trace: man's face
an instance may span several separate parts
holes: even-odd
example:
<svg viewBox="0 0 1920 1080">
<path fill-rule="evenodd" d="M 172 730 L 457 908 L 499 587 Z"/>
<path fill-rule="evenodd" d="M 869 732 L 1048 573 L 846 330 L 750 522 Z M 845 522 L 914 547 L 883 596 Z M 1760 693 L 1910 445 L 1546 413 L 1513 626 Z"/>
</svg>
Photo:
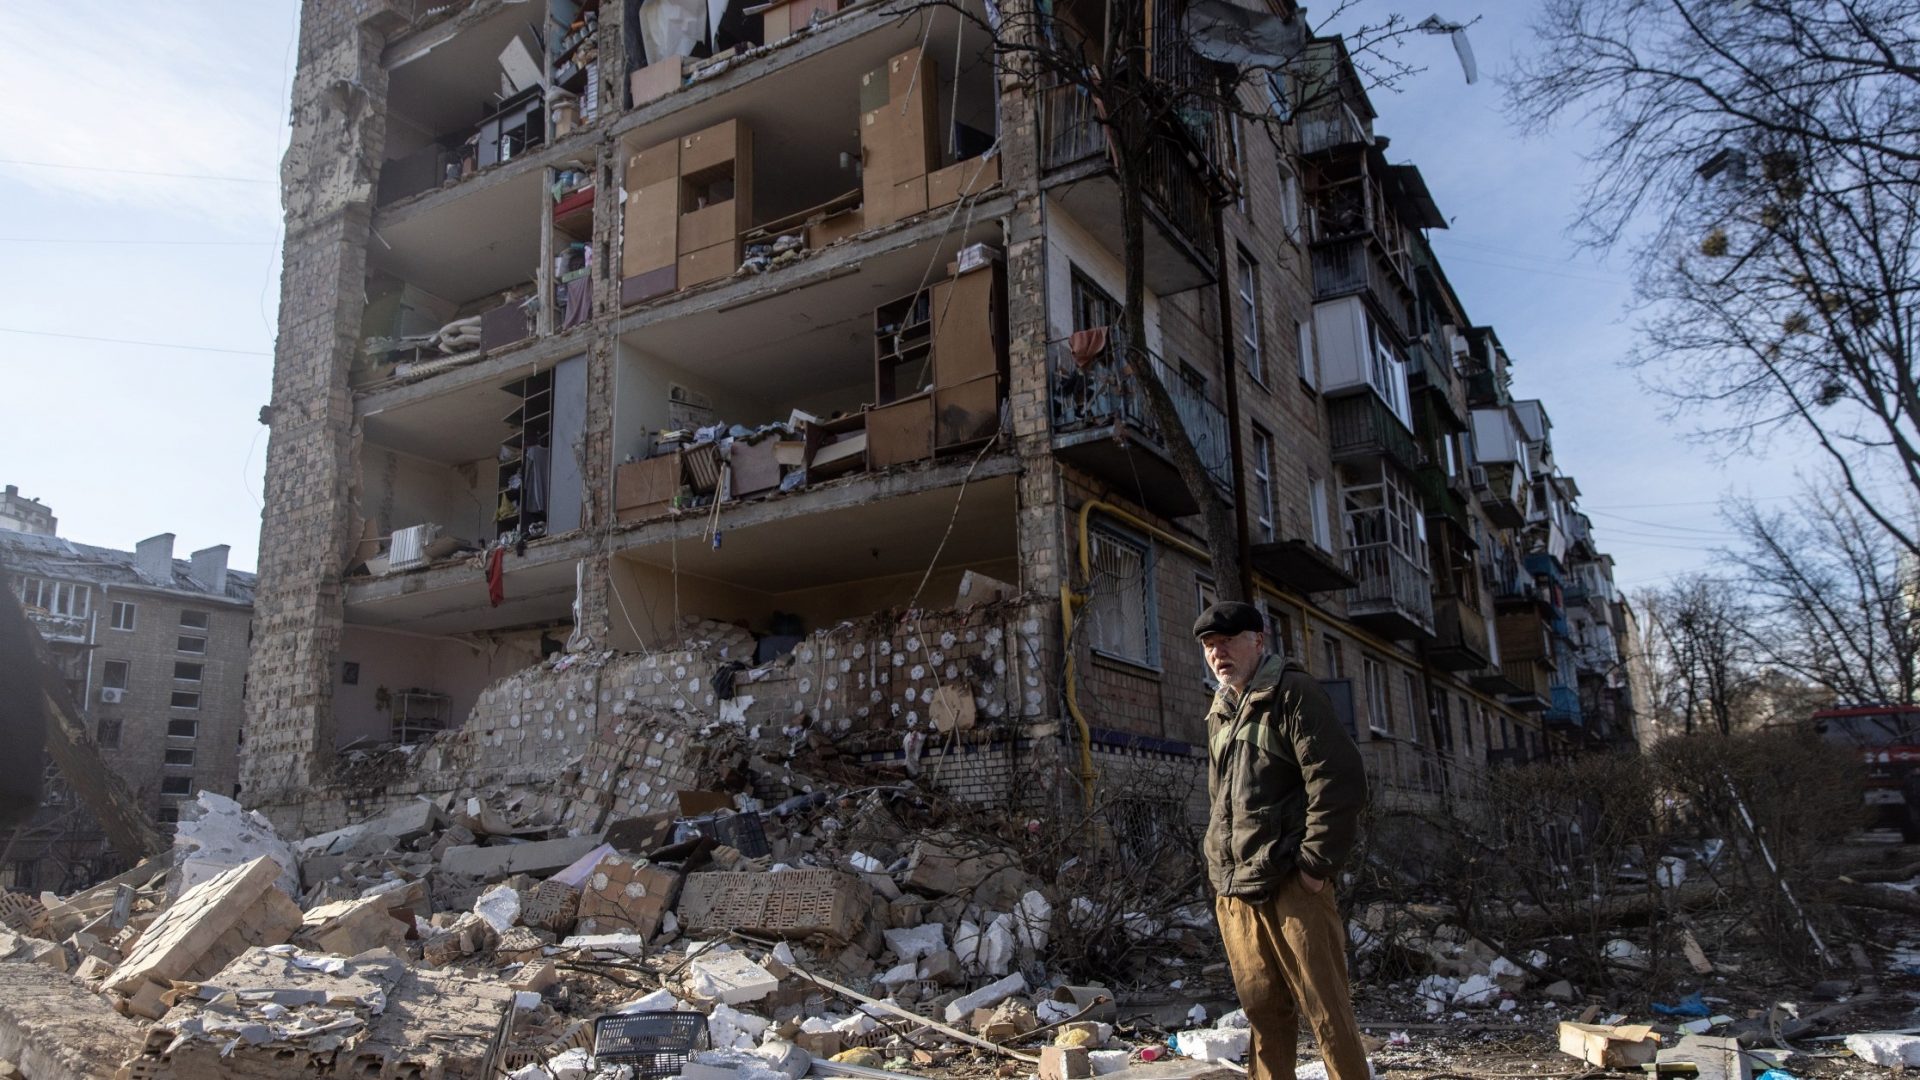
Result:
<svg viewBox="0 0 1920 1080">
<path fill-rule="evenodd" d="M 1209 668 L 1217 680 L 1237 690 L 1243 689 L 1254 672 L 1264 650 L 1264 634 L 1257 631 L 1245 631 L 1232 635 L 1214 633 L 1203 635 L 1199 641 Z"/>
</svg>

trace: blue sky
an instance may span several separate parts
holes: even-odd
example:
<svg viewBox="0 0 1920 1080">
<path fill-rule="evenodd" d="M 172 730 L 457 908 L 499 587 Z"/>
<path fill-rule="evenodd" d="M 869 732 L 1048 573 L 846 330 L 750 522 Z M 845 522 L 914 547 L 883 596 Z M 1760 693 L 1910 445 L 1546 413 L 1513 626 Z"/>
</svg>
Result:
<svg viewBox="0 0 1920 1080">
<path fill-rule="evenodd" d="M 255 418 L 269 396 L 280 220 L 275 179 L 283 146 L 297 4 L 290 0 L 186 2 L 155 6 L 82 0 L 54 7 L 0 7 L 0 87 L 14 105 L 0 119 L 0 365 L 6 372 L 9 422 L 0 438 L 0 480 L 53 505 L 68 538 L 124 548 L 155 532 L 176 532 L 178 551 L 228 542 L 236 568 L 255 565 L 266 434 Z M 1495 325 L 1516 361 L 1516 393 L 1546 400 L 1561 465 L 1578 479 L 1604 545 L 1617 556 L 1620 582 L 1635 588 L 1703 564 L 1721 529 L 1715 503 L 1728 490 L 1770 498 L 1790 493 L 1801 458 L 1786 455 L 1722 464 L 1685 440 L 1619 363 L 1632 342 L 1626 258 L 1576 253 L 1566 235 L 1584 168 L 1579 130 L 1523 141 L 1502 116 L 1496 76 L 1527 46 L 1524 3 L 1480 4 L 1481 23 L 1470 32 L 1484 78 L 1467 87 L 1445 36 L 1415 38 L 1407 54 L 1430 69 L 1376 101 L 1391 160 L 1418 163 L 1452 228 L 1434 240 L 1474 320 Z M 1464 3 L 1440 14 L 1463 19 L 1477 10 Z M 82 42 L 87 49 L 47 49 L 47 42 Z"/>
</svg>

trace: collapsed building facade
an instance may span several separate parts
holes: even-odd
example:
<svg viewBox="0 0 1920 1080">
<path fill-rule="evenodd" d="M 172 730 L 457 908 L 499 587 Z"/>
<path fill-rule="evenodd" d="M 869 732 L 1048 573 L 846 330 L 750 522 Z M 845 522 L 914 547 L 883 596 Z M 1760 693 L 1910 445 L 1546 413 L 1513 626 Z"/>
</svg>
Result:
<svg viewBox="0 0 1920 1080">
<path fill-rule="evenodd" d="M 1115 344 L 1125 273 L 1116 181 L 1099 120 L 1081 90 L 997 67 L 987 4 L 915 8 L 800 0 L 668 26 L 633 2 L 309 0 L 303 10 L 284 186 L 287 238 L 275 376 L 241 799 L 307 832 L 343 825 L 392 801 L 484 783 L 570 783 L 568 812 L 599 818 L 662 810 L 727 731 L 745 745 L 826 748 L 856 763 L 904 766 L 969 799 L 1081 799 L 1087 784 L 1126 794 L 1113 805 L 1135 822 L 1190 812 L 1199 781 L 1208 680 L 1186 627 L 1216 592 L 1189 489 Z M 1246 516 L 1257 590 L 1277 644 L 1323 679 L 1363 748 L 1382 797 L 1427 801 L 1468 789 L 1482 769 L 1631 739 L 1626 609 L 1553 449 L 1546 407 L 1511 396 L 1509 358 L 1492 329 L 1472 323 L 1424 236 L 1445 223 L 1414 166 L 1388 165 L 1370 106 L 1336 41 L 1311 54 L 1342 89 L 1264 139 L 1219 116 L 1199 170 L 1170 158 L 1148 171 L 1146 348 L 1214 481 Z M 1215 205 L 1200 174 L 1229 178 L 1238 198 Z M 1227 427 L 1227 379 L 1238 397 L 1239 438 Z"/>
</svg>

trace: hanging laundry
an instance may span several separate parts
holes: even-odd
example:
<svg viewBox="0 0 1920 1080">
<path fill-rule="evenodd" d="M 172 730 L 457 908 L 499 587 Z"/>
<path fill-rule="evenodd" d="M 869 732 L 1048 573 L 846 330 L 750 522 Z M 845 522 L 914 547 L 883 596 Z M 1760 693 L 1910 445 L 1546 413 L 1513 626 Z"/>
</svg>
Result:
<svg viewBox="0 0 1920 1080">
<path fill-rule="evenodd" d="M 504 601 L 504 567 L 505 547 L 495 546 L 488 556 L 487 581 L 490 606 L 497 607 Z"/>
<path fill-rule="evenodd" d="M 1089 367 L 1106 352 L 1108 340 L 1108 327 L 1098 327 L 1074 332 L 1069 339 L 1069 347 L 1077 366 L 1082 369 Z"/>
<path fill-rule="evenodd" d="M 527 514 L 544 514 L 547 508 L 549 481 L 550 451 L 547 447 L 537 445 L 526 448 L 524 456 L 521 508 Z"/>
</svg>

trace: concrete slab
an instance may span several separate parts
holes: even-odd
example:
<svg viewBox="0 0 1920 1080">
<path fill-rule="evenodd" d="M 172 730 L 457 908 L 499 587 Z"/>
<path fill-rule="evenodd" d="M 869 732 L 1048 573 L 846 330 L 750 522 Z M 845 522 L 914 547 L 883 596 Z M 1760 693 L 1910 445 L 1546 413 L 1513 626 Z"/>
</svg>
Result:
<svg viewBox="0 0 1920 1080">
<path fill-rule="evenodd" d="M 120 1015 L 102 998 L 51 968 L 31 963 L 0 961 L 0 985 L 6 988 L 0 996 L 0 1060 L 10 1061 L 26 1076 L 41 1080 L 87 1080 L 114 1075 L 123 1063 L 141 1049 L 145 1026 Z"/>
<path fill-rule="evenodd" d="M 544 875 L 562 869 L 601 844 L 599 834 L 587 836 L 483 847 L 469 844 L 449 849 L 440 862 L 441 873 L 491 880 L 496 880 L 518 873 Z"/>
</svg>

